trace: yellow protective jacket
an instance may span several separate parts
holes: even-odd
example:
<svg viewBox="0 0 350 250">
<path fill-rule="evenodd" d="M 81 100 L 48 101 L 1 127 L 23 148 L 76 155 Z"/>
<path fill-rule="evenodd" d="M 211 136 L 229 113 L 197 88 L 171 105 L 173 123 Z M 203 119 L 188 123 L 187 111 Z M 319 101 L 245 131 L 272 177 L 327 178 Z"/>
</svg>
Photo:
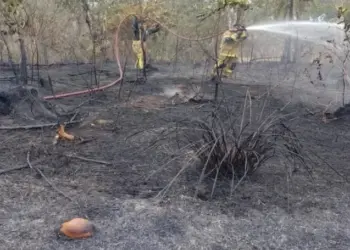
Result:
<svg viewBox="0 0 350 250">
<path fill-rule="evenodd" d="M 337 16 L 339 19 L 342 18 L 344 19 L 340 22 L 337 24 L 344 23 L 344 30 L 346 34 L 346 40 L 350 39 L 347 33 L 350 29 L 350 12 L 348 8 L 344 7 L 338 7 Z"/>
<path fill-rule="evenodd" d="M 238 32 L 229 30 L 223 34 L 222 40 L 220 46 L 220 50 L 219 54 L 220 56 L 233 57 L 237 57 L 237 52 L 242 41 L 246 39 L 247 37 L 247 32 L 245 31 Z"/>
<path fill-rule="evenodd" d="M 340 7 L 337 8 L 337 17 L 340 18 L 345 16 L 345 14 L 349 13 L 348 8 L 340 6 Z"/>
</svg>

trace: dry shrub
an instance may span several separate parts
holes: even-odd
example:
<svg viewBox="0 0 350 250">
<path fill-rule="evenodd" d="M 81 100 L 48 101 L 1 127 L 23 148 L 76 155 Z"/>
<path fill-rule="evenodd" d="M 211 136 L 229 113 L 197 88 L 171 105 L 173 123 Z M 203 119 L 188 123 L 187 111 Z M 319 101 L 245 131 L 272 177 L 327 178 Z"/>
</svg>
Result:
<svg viewBox="0 0 350 250">
<path fill-rule="evenodd" d="M 226 107 L 221 107 L 215 110 L 207 120 L 194 120 L 186 121 L 183 129 L 186 143 L 191 145 L 191 149 L 195 152 L 195 157 L 199 157 L 201 172 L 199 179 L 199 185 L 207 178 L 214 179 L 214 183 L 212 188 L 211 197 L 213 196 L 216 185 L 218 179 L 223 177 L 231 181 L 231 194 L 245 178 L 253 174 L 270 159 L 276 159 L 285 162 L 288 167 L 288 175 L 294 169 L 298 163 L 305 167 L 308 172 L 312 171 L 307 156 L 304 152 L 303 147 L 296 135 L 286 125 L 286 120 L 288 116 L 283 115 L 276 111 L 264 116 L 263 113 L 257 114 L 253 117 L 252 106 L 246 102 L 241 113 L 239 110 L 230 110 Z"/>
<path fill-rule="evenodd" d="M 298 137 L 287 125 L 289 119 L 295 118 L 293 113 L 286 114 L 285 110 L 287 106 L 273 111 L 266 109 L 266 102 L 271 101 L 267 97 L 263 103 L 260 101 L 252 102 L 248 90 L 245 101 L 240 107 L 232 108 L 232 103 L 216 104 L 213 110 L 207 118 L 199 119 L 186 118 L 180 122 L 177 122 L 177 126 L 172 126 L 167 129 L 167 133 L 161 133 L 157 138 L 157 142 L 152 142 L 152 146 L 161 141 L 169 141 L 175 138 L 178 148 L 178 152 L 172 151 L 170 160 L 149 176 L 151 176 L 167 168 L 174 159 L 179 159 L 181 168 L 166 186 L 158 193 L 157 198 L 163 197 L 184 172 L 194 167 L 199 167 L 199 176 L 195 194 L 196 197 L 203 197 L 203 189 L 208 183 L 212 183 L 210 197 L 212 199 L 218 183 L 223 184 L 228 181 L 231 196 L 243 181 L 269 162 L 278 167 L 283 166 L 287 175 L 290 179 L 292 172 L 305 170 L 309 175 L 315 162 L 310 156 L 312 152 L 302 144 Z M 205 190 L 205 199 L 210 198 Z M 159 146 L 164 147 L 163 142 Z"/>
</svg>

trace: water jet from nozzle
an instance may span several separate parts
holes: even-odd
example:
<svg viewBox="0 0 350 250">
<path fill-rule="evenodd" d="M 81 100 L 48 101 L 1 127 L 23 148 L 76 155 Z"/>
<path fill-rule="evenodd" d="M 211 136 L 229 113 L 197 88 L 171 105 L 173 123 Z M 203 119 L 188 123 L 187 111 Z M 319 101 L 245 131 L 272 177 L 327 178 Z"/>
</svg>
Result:
<svg viewBox="0 0 350 250">
<path fill-rule="evenodd" d="M 337 44 L 341 43 L 344 39 L 344 34 L 343 25 L 335 23 L 325 22 L 298 21 L 297 21 L 285 21 L 281 22 L 253 25 L 246 28 L 249 31 L 260 31 L 278 34 L 283 35 L 290 36 L 297 39 L 312 42 L 318 44 L 329 44 L 329 41 L 332 41 Z"/>
</svg>

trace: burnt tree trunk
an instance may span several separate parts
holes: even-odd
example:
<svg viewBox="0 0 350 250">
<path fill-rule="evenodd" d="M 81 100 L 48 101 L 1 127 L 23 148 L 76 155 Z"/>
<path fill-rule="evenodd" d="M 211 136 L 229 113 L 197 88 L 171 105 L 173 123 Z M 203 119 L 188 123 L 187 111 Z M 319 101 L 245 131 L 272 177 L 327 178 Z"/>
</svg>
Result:
<svg viewBox="0 0 350 250">
<path fill-rule="evenodd" d="M 23 38 L 22 35 L 19 34 L 19 43 L 21 56 L 20 71 L 20 77 L 22 84 L 26 85 L 28 84 L 28 80 L 27 63 L 27 56 L 25 47 L 25 43 Z"/>
<path fill-rule="evenodd" d="M 94 80 L 95 86 L 98 86 L 97 72 L 96 63 L 96 53 L 97 39 L 97 35 L 93 26 L 93 22 L 90 11 L 90 8 L 87 0 L 81 0 L 82 3 L 85 16 L 85 21 L 88 27 L 91 39 L 92 45 L 92 66 L 93 64 L 92 73 L 92 79 Z"/>
<path fill-rule="evenodd" d="M 7 51 L 7 55 L 9 63 L 13 71 L 14 77 L 15 75 L 16 84 L 19 84 L 20 81 L 19 80 L 17 69 L 17 68 L 14 63 L 13 58 L 13 56 L 7 40 L 7 38 L 4 34 L 0 32 L 1 38 Z"/>
<path fill-rule="evenodd" d="M 234 23 L 239 24 L 241 24 L 242 26 L 244 19 L 243 21 L 244 17 L 244 11 L 242 7 L 238 5 L 236 8 L 237 17 L 236 18 L 236 22 Z"/>
<path fill-rule="evenodd" d="M 290 37 L 289 36 L 285 42 L 283 54 L 282 58 L 282 62 L 288 63 L 292 62 L 292 52 L 291 54 L 292 46 L 292 38 Z M 294 0 L 289 0 L 287 9 L 286 14 L 286 19 L 290 21 L 294 20 L 293 19 L 294 9 Z"/>
<path fill-rule="evenodd" d="M 44 64 L 46 65 L 50 64 L 49 63 L 48 48 L 46 44 L 44 43 L 42 43 L 43 55 Z"/>
<path fill-rule="evenodd" d="M 0 62 L 3 62 L 4 60 L 3 55 L 3 51 L 5 46 L 4 46 L 3 42 L 0 42 Z"/>
<path fill-rule="evenodd" d="M 0 91 L 0 116 L 4 116 L 8 115 L 12 113 L 15 117 L 19 117 L 27 120 L 29 117 L 29 120 L 43 120 L 55 122 L 58 118 L 58 114 L 54 106 L 49 103 L 41 98 L 37 89 L 30 87 L 21 85 L 23 86 L 16 86 L 5 91 Z"/>
<path fill-rule="evenodd" d="M 227 14 L 228 28 L 234 27 L 232 26 L 235 24 L 236 18 L 235 8 L 234 7 L 230 7 L 228 8 L 227 9 Z"/>
</svg>

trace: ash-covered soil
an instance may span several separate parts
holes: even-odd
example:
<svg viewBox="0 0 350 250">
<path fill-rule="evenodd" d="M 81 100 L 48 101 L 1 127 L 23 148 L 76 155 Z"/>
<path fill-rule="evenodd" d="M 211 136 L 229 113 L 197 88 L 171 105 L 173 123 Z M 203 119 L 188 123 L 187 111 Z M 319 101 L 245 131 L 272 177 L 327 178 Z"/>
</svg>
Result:
<svg viewBox="0 0 350 250">
<path fill-rule="evenodd" d="M 159 65 L 159 71 L 152 73 L 146 84 L 134 84 L 135 72 L 128 70 L 123 84 L 96 94 L 50 101 L 51 108 L 59 113 L 69 113 L 82 122 L 67 126 L 66 131 L 85 140 L 76 142 L 62 141 L 55 145 L 51 144 L 56 132 L 56 127 L 46 127 L 42 129 L 0 130 L 0 171 L 25 164 L 28 152 L 33 166 L 41 170 L 51 183 L 72 200 L 67 199 L 51 187 L 35 170 L 28 168 L 7 172 L 0 175 L 0 249 L 13 250 L 124 249 L 286 249 L 350 249 L 350 185 L 344 180 L 350 173 L 348 166 L 350 155 L 347 150 L 350 140 L 349 126 L 345 115 L 340 119 L 324 123 L 319 112 L 325 110 L 321 103 L 317 106 L 313 100 L 302 103 L 302 95 L 327 102 L 328 95 L 320 95 L 323 85 L 313 92 L 313 87 L 306 77 L 293 77 L 295 70 L 286 71 L 281 65 L 240 67 L 235 80 L 227 80 L 220 86 L 219 99 L 223 106 L 236 108 L 244 104 L 248 87 L 254 104 L 254 114 L 258 114 L 262 107 L 269 113 L 285 114 L 288 118 L 285 122 L 296 134 L 314 162 L 311 175 L 301 167 L 295 168 L 291 177 L 287 174 L 285 162 L 274 160 L 268 162 L 252 176 L 242 183 L 232 197 L 227 197 L 230 181 L 223 179 L 218 181 L 214 199 L 194 198 L 194 191 L 201 172 L 195 165 L 187 167 L 161 199 L 154 198 L 170 183 L 186 162 L 186 154 L 177 146 L 178 138 L 168 132 L 185 119 L 205 119 L 214 109 L 213 103 L 207 101 L 213 97 L 214 85 L 206 80 L 201 67 L 177 67 L 175 74 L 170 65 Z M 51 77 L 54 90 L 58 92 L 85 88 L 91 81 L 89 74 L 80 74 L 88 71 L 88 65 L 81 65 L 77 68 L 71 65 L 41 69 L 41 77 L 47 80 L 47 73 Z M 61 223 L 73 217 L 87 217 L 97 226 L 97 232 L 93 237 L 85 240 L 67 240 L 56 236 L 55 231 Z M 29 109 L 19 101 L 10 115 L 0 117 L 1 126 L 9 126 L 39 124 L 52 121 L 36 110 Z M 114 64 L 107 64 L 100 77 L 102 82 L 109 82 L 117 78 Z M 51 89 L 32 84 L 39 89 L 39 96 L 50 95 Z M 210 180 L 202 184 L 204 190 L 212 188 Z M 3 82 L 4 89 L 10 86 L 10 82 Z M 1 77 L 10 77 L 9 73 L 2 73 Z M 205 100 L 194 103 L 191 98 Z M 60 118 L 70 121 L 70 116 Z M 291 88 L 296 81 L 298 88 Z M 307 91 L 299 86 L 308 86 Z M 104 161 L 99 163 L 89 160 Z"/>
</svg>

